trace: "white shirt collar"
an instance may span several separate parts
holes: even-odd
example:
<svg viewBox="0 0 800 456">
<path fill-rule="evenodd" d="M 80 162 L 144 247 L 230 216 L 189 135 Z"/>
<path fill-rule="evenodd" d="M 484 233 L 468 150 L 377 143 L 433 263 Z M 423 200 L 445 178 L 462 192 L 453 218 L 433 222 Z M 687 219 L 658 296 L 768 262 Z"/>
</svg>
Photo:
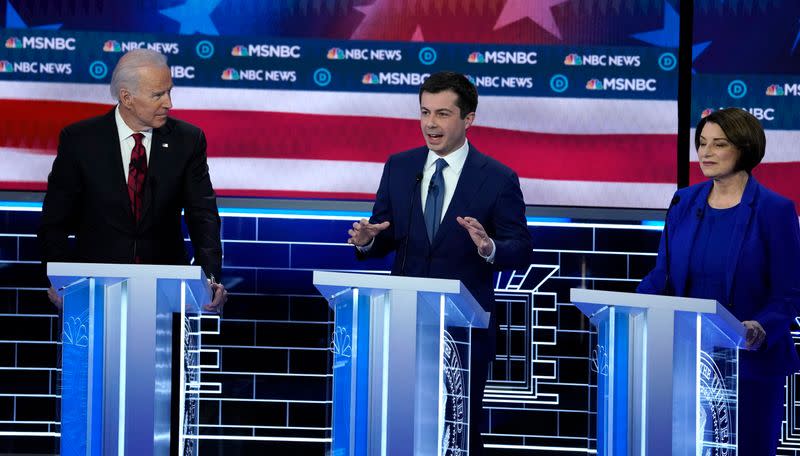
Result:
<svg viewBox="0 0 800 456">
<path fill-rule="evenodd" d="M 465 163 L 469 150 L 469 142 L 465 139 L 464 143 L 461 147 L 444 157 L 441 157 L 431 150 L 429 150 L 425 165 L 423 169 L 426 170 L 430 167 L 432 167 L 437 159 L 442 158 L 448 163 L 448 168 L 457 175 L 459 175 Z"/>
<path fill-rule="evenodd" d="M 131 129 L 125 122 L 120 113 L 119 105 L 117 105 L 115 109 L 115 119 L 118 131 L 120 141 L 124 141 L 130 137 L 137 132 Z M 145 138 L 149 141 L 152 135 L 152 129 L 148 129 L 140 131 L 140 133 L 144 134 Z"/>
</svg>

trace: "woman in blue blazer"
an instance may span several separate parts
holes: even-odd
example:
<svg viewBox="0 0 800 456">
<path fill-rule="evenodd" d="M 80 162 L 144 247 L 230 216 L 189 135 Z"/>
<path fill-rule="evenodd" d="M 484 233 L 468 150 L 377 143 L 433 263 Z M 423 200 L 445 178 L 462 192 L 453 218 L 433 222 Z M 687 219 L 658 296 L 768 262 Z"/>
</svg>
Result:
<svg viewBox="0 0 800 456">
<path fill-rule="evenodd" d="M 739 360 L 738 455 L 775 455 L 784 409 L 786 376 L 800 370 L 800 362 L 790 334 L 790 327 L 800 308 L 800 229 L 794 203 L 757 183 L 751 172 L 764 156 L 766 141 L 764 132 L 757 119 L 742 109 L 729 108 L 714 112 L 700 121 L 695 132 L 695 144 L 702 173 L 710 180 L 677 191 L 670 206 L 660 244 L 655 268 L 642 280 L 637 292 L 714 299 L 726 306 L 745 325 L 747 350 L 741 350 Z"/>
</svg>

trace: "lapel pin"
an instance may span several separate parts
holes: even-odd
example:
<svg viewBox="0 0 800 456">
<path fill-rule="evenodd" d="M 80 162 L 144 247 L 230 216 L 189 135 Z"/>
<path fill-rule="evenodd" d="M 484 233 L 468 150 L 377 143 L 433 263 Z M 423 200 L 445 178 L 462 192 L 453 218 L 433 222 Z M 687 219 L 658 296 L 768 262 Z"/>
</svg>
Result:
<svg viewBox="0 0 800 456">
<path fill-rule="evenodd" d="M 162 147 L 167 148 L 169 147 L 169 144 L 167 143 L 162 143 Z"/>
</svg>

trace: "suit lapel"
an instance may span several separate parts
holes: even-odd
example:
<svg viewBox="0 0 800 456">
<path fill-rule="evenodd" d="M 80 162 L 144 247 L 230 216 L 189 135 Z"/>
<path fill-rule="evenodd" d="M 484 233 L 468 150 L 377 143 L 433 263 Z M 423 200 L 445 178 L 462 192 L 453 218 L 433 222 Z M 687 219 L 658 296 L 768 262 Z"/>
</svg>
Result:
<svg viewBox="0 0 800 456">
<path fill-rule="evenodd" d="M 157 187 L 157 183 L 166 158 L 165 154 L 169 153 L 169 142 L 171 130 L 170 119 L 162 128 L 154 129 L 150 147 L 151 148 L 148 160 L 148 166 L 146 179 L 144 185 L 144 189 L 142 215 L 142 222 L 144 221 L 152 205 Z"/>
<path fill-rule="evenodd" d="M 132 220 L 132 212 L 123 163 L 122 161 L 121 140 L 117 127 L 114 107 L 105 117 L 106 126 L 103 136 L 103 142 L 110 152 L 109 161 L 110 165 L 108 169 L 112 171 L 112 183 L 114 192 L 121 195 L 120 200 L 120 209 L 127 218 L 123 218 L 123 220 Z"/>
<path fill-rule="evenodd" d="M 710 191 L 712 187 L 712 183 L 710 180 L 705 187 L 698 192 L 697 198 L 693 201 L 691 206 L 684 217 L 683 223 L 678 223 L 673 227 L 667 227 L 677 231 L 671 239 L 670 248 L 672 257 L 671 260 L 670 270 L 672 274 L 672 281 L 675 291 L 676 296 L 681 296 L 685 295 L 689 269 L 690 257 L 696 234 L 704 213 Z M 687 228 L 685 230 L 681 229 L 683 225 Z"/>
<path fill-rule="evenodd" d="M 413 206 L 411 217 L 412 217 L 409 231 L 411 231 L 416 227 L 420 227 L 424 233 L 423 235 L 426 240 L 428 237 L 422 208 L 421 187 L 422 184 L 416 182 L 416 176 L 424 174 L 424 169 L 428 153 L 427 147 L 421 147 L 420 153 L 416 154 L 412 160 L 411 170 L 413 170 L 414 175 L 407 178 L 408 182 L 413 182 L 414 187 L 409 191 L 416 200 L 412 202 Z M 410 232 L 405 235 L 411 236 Z"/>
<path fill-rule="evenodd" d="M 486 164 L 486 157 L 470 145 L 469 151 L 463 168 L 460 175 L 452 198 L 439 228 L 431 244 L 435 247 L 444 239 L 453 228 L 458 226 L 456 219 L 457 216 L 465 216 L 466 212 L 474 198 L 475 194 L 482 186 L 486 176 L 481 170 Z"/>
<path fill-rule="evenodd" d="M 742 245 L 753 211 L 753 205 L 757 188 L 757 182 L 751 175 L 747 183 L 739 206 L 736 210 L 735 221 L 735 226 L 732 234 L 729 253 L 728 254 L 728 265 L 725 275 L 725 287 L 728 303 L 731 303 L 731 295 L 734 275 L 736 270 L 740 255 Z"/>
</svg>

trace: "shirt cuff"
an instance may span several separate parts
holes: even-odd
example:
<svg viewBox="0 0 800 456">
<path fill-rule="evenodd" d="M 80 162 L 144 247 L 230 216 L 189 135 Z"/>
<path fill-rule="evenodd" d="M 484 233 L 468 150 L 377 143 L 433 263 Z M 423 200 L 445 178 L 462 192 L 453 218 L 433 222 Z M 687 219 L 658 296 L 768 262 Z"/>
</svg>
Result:
<svg viewBox="0 0 800 456">
<path fill-rule="evenodd" d="M 374 236 L 373 239 L 367 244 L 363 246 L 355 246 L 358 251 L 362 253 L 367 253 L 372 247 L 375 241 L 375 240 Z"/>
<path fill-rule="evenodd" d="M 494 239 L 489 238 L 492 244 L 492 248 L 491 252 L 488 256 L 484 256 L 480 254 L 480 249 L 478 249 L 478 252 L 481 257 L 485 259 L 487 263 L 493 264 L 495 259 L 496 250 L 496 246 L 493 240 Z"/>
</svg>

